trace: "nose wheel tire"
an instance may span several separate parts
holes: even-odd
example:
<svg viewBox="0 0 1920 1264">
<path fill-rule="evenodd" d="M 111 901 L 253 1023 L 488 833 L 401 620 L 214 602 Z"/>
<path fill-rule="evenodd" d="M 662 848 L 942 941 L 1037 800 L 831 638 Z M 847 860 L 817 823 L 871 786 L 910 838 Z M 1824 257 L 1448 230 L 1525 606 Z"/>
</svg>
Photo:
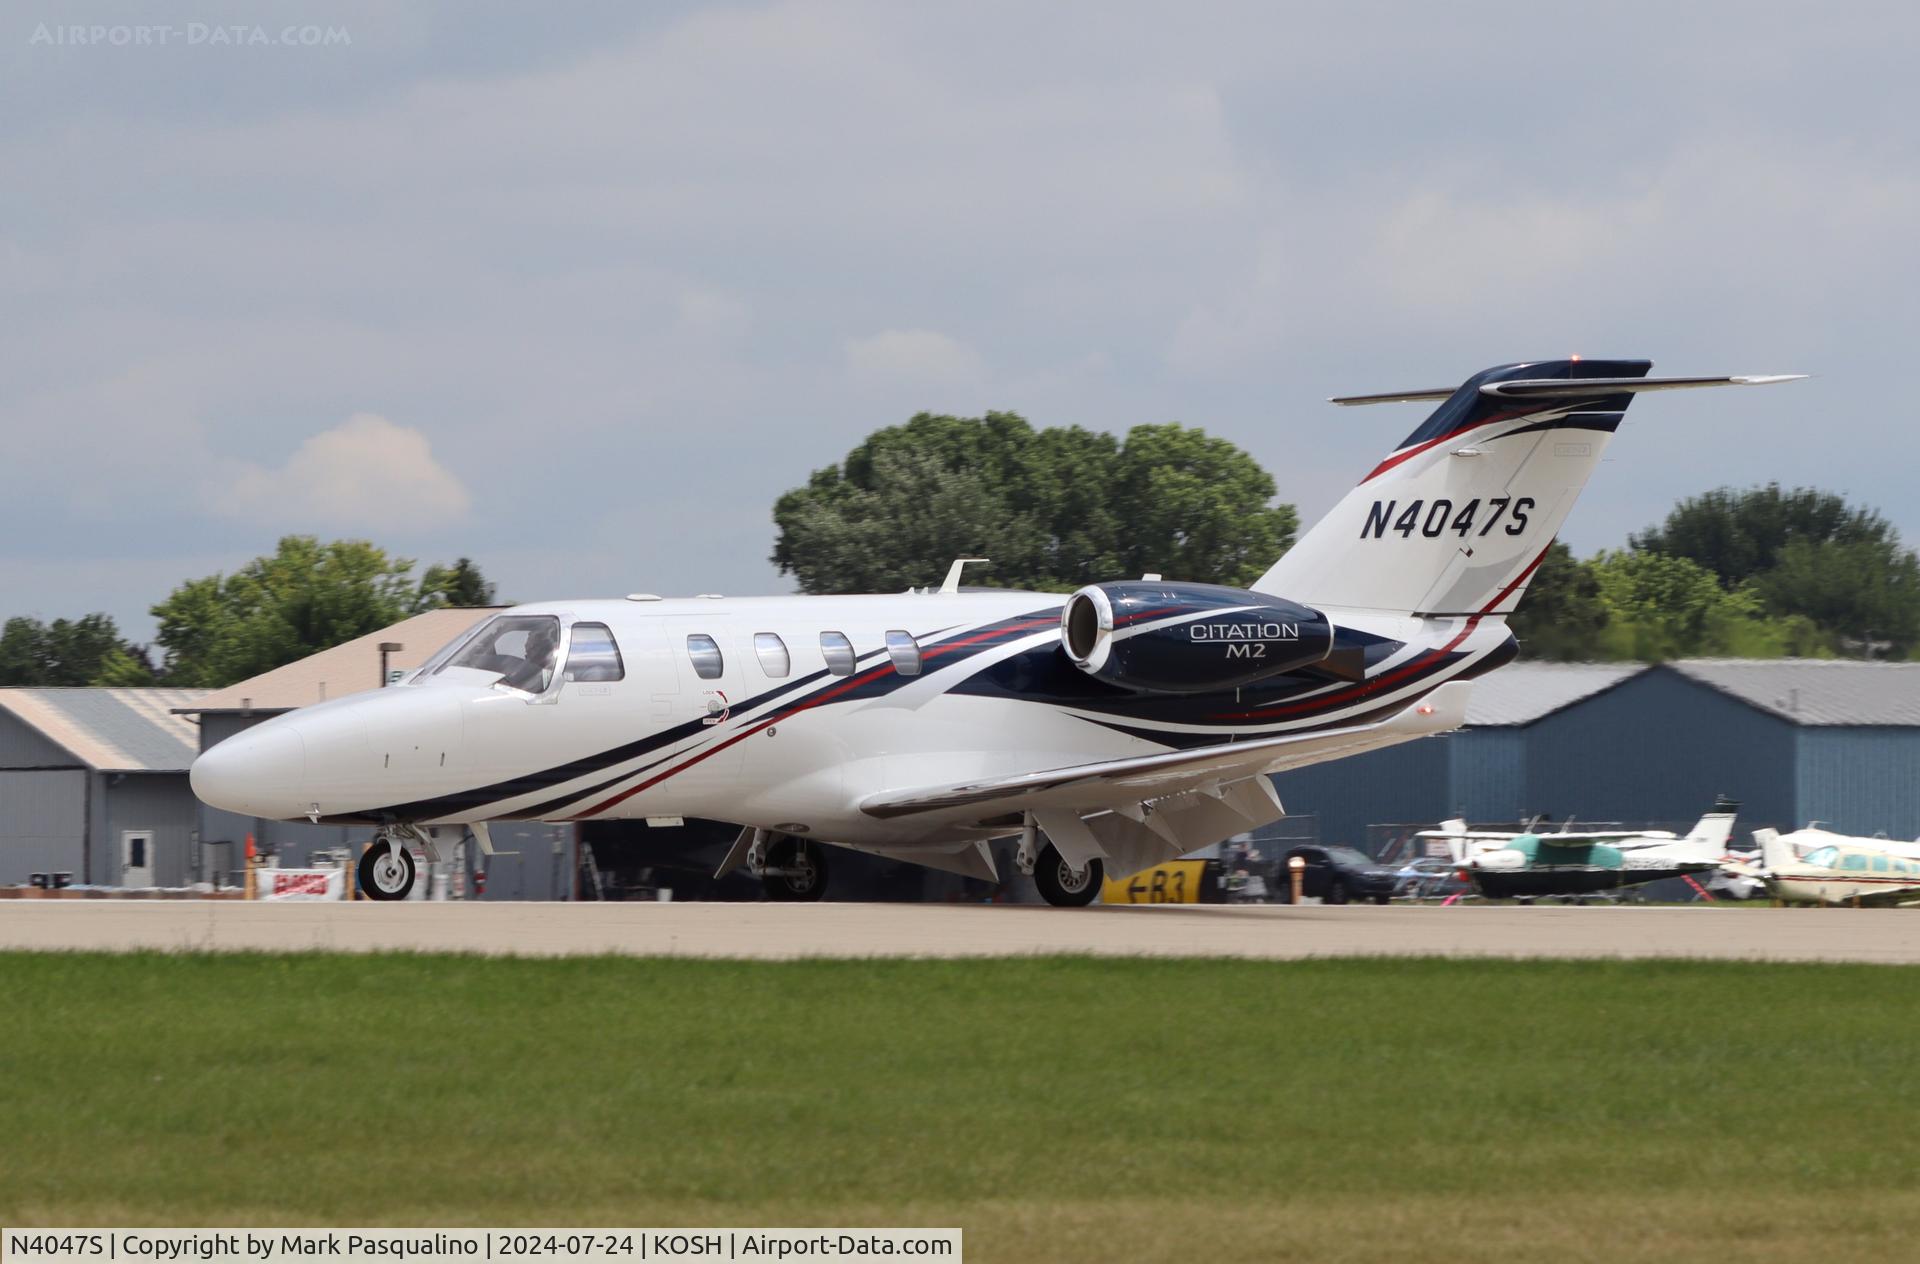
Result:
<svg viewBox="0 0 1920 1264">
<path fill-rule="evenodd" d="M 416 878 L 416 863 L 409 849 L 392 847 L 383 839 L 377 839 L 360 857 L 356 870 L 359 888 L 366 898 L 378 901 L 405 900 L 409 894 Z"/>
<path fill-rule="evenodd" d="M 1098 858 L 1090 860 L 1084 870 L 1076 872 L 1051 842 L 1043 847 L 1034 869 L 1034 880 L 1043 898 L 1053 906 L 1076 907 L 1089 905 L 1100 892 L 1104 874 L 1103 862 Z"/>
<path fill-rule="evenodd" d="M 825 849 L 819 844 L 807 839 L 783 837 L 767 848 L 766 865 L 770 871 L 762 879 L 763 888 L 769 900 L 785 902 L 811 902 L 823 899 L 828 877 Z"/>
</svg>

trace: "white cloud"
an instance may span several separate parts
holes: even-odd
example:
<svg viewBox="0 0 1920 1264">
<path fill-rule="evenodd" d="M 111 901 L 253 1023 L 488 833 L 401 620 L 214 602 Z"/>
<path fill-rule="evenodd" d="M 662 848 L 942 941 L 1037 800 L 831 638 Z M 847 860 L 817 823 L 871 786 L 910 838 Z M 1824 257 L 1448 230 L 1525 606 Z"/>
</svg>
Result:
<svg viewBox="0 0 1920 1264">
<path fill-rule="evenodd" d="M 336 427 L 308 438 L 277 470 L 246 463 L 237 467 L 224 487 L 210 490 L 209 503 L 221 512 L 265 523 L 349 528 L 375 535 L 382 530 L 455 523 L 467 517 L 473 498 L 462 482 L 434 458 L 426 435 L 371 413 L 357 413 Z"/>
<path fill-rule="evenodd" d="M 962 342 L 940 332 L 923 329 L 888 330 L 866 337 L 848 338 L 845 347 L 848 370 L 855 383 L 865 388 L 932 387 L 965 386 L 976 382 L 984 375 L 984 364 L 979 354 Z"/>
<path fill-rule="evenodd" d="M 1179 24 L 1124 6 L 898 6 L 874 0 L 750 0 L 603 19 L 595 5 L 477 26 L 461 6 L 430 0 L 397 20 L 375 5 L 354 20 L 351 57 L 195 59 L 193 75 L 173 55 L 27 57 L 0 92 L 13 109 L 0 151 L 15 196 L 0 244 L 0 441 L 0 609 L 150 605 L 177 575 L 88 598 L 55 584 L 44 561 L 199 556 L 221 504 L 237 555 L 271 549 L 273 528 L 343 525 L 407 555 L 513 559 L 512 594 L 784 589 L 766 561 L 771 500 L 872 431 L 917 409 L 1015 408 L 1037 422 L 1115 428 L 1176 418 L 1247 446 L 1310 517 L 1405 430 L 1401 411 L 1332 418 L 1319 396 L 1448 380 L 1497 360 L 1562 351 L 1656 355 L 1662 370 L 1815 370 L 1806 388 L 1637 405 L 1631 418 L 1684 418 L 1616 451 L 1635 476 L 1597 483 L 1570 524 L 1587 544 L 1614 542 L 1705 482 L 1778 477 L 1781 450 L 1795 452 L 1795 478 L 1858 491 L 1920 537 L 1904 480 L 1913 450 L 1883 371 L 1904 356 L 1920 274 L 1918 85 L 1901 61 L 1920 34 L 1911 4 L 1847 24 L 1815 11 L 1769 23 L 1730 22 L 1714 5 L 1663 11 L 1660 41 L 1629 8 L 1530 22 L 1406 6 L 1387 24 L 1365 6 L 1201 5 Z M 511 463 L 511 488 L 445 536 L 467 495 L 427 450 L 330 427 L 366 402 L 429 425 L 441 456 Z M 1583 49 L 1519 108 L 1505 69 L 1569 37 Z M 688 504 L 723 481 L 742 508 L 725 538 Z M 1813 409 L 1848 426 L 1846 443 L 1804 444 Z M 1365 47 L 1367 74 L 1325 50 Z"/>
</svg>

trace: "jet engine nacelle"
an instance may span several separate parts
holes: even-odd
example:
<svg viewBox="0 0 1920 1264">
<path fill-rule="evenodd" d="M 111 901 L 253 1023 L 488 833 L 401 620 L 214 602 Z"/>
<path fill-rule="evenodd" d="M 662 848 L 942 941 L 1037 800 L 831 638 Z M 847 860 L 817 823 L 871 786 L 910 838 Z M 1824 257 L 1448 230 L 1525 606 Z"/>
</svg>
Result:
<svg viewBox="0 0 1920 1264">
<path fill-rule="evenodd" d="M 1147 693 L 1196 693 L 1235 688 L 1326 660 L 1334 649 L 1335 629 L 1322 612 L 1283 599 L 1218 585 L 1142 581 L 1099 584 L 1081 588 L 1068 599 L 1061 616 L 1062 646 L 1077 668 L 1107 683 Z"/>
</svg>

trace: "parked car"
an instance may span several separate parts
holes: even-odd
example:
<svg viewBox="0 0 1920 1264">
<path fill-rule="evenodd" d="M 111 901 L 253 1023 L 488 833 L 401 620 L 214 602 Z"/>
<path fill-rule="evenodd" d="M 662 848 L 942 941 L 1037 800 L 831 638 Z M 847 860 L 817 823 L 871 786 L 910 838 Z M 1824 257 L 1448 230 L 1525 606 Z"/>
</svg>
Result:
<svg viewBox="0 0 1920 1264">
<path fill-rule="evenodd" d="M 1296 855 L 1305 861 L 1301 892 L 1305 898 L 1317 898 L 1331 904 L 1344 904 L 1354 900 L 1369 900 L 1381 904 L 1389 903 L 1397 883 L 1396 872 L 1355 849 L 1341 846 L 1303 845 L 1290 848 L 1283 854 L 1276 872 L 1275 884 L 1280 902 L 1291 902 L 1290 862 Z"/>
<path fill-rule="evenodd" d="M 1459 864 L 1447 858 L 1423 857 L 1411 861 L 1396 871 L 1395 897 L 1420 900 L 1462 895 L 1471 891 L 1471 884 L 1461 875 Z"/>
</svg>

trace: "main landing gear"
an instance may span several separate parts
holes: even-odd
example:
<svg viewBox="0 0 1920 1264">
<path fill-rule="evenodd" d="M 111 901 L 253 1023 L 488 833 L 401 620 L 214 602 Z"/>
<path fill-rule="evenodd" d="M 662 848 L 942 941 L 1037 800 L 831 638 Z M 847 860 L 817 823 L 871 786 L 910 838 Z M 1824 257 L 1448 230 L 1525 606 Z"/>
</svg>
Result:
<svg viewBox="0 0 1920 1264">
<path fill-rule="evenodd" d="M 764 863 L 760 869 L 763 888 L 769 900 L 783 902 L 808 902 L 821 900 L 826 890 L 828 875 L 825 847 L 813 840 L 782 835 L 766 846 Z"/>
<path fill-rule="evenodd" d="M 1105 866 L 1099 857 L 1090 858 L 1083 868 L 1076 869 L 1051 841 L 1040 844 L 1041 833 L 1030 812 L 1026 817 L 1015 856 L 1015 863 L 1020 872 L 1031 875 L 1040 894 L 1048 904 L 1058 907 L 1081 907 L 1092 903 L 1102 888 Z"/>
<path fill-rule="evenodd" d="M 1104 874 L 1103 860 L 1096 858 L 1090 859 L 1084 868 L 1076 870 L 1050 841 L 1041 849 L 1033 871 L 1035 884 L 1043 898 L 1052 906 L 1079 907 L 1089 905 L 1101 891 Z"/>
</svg>

